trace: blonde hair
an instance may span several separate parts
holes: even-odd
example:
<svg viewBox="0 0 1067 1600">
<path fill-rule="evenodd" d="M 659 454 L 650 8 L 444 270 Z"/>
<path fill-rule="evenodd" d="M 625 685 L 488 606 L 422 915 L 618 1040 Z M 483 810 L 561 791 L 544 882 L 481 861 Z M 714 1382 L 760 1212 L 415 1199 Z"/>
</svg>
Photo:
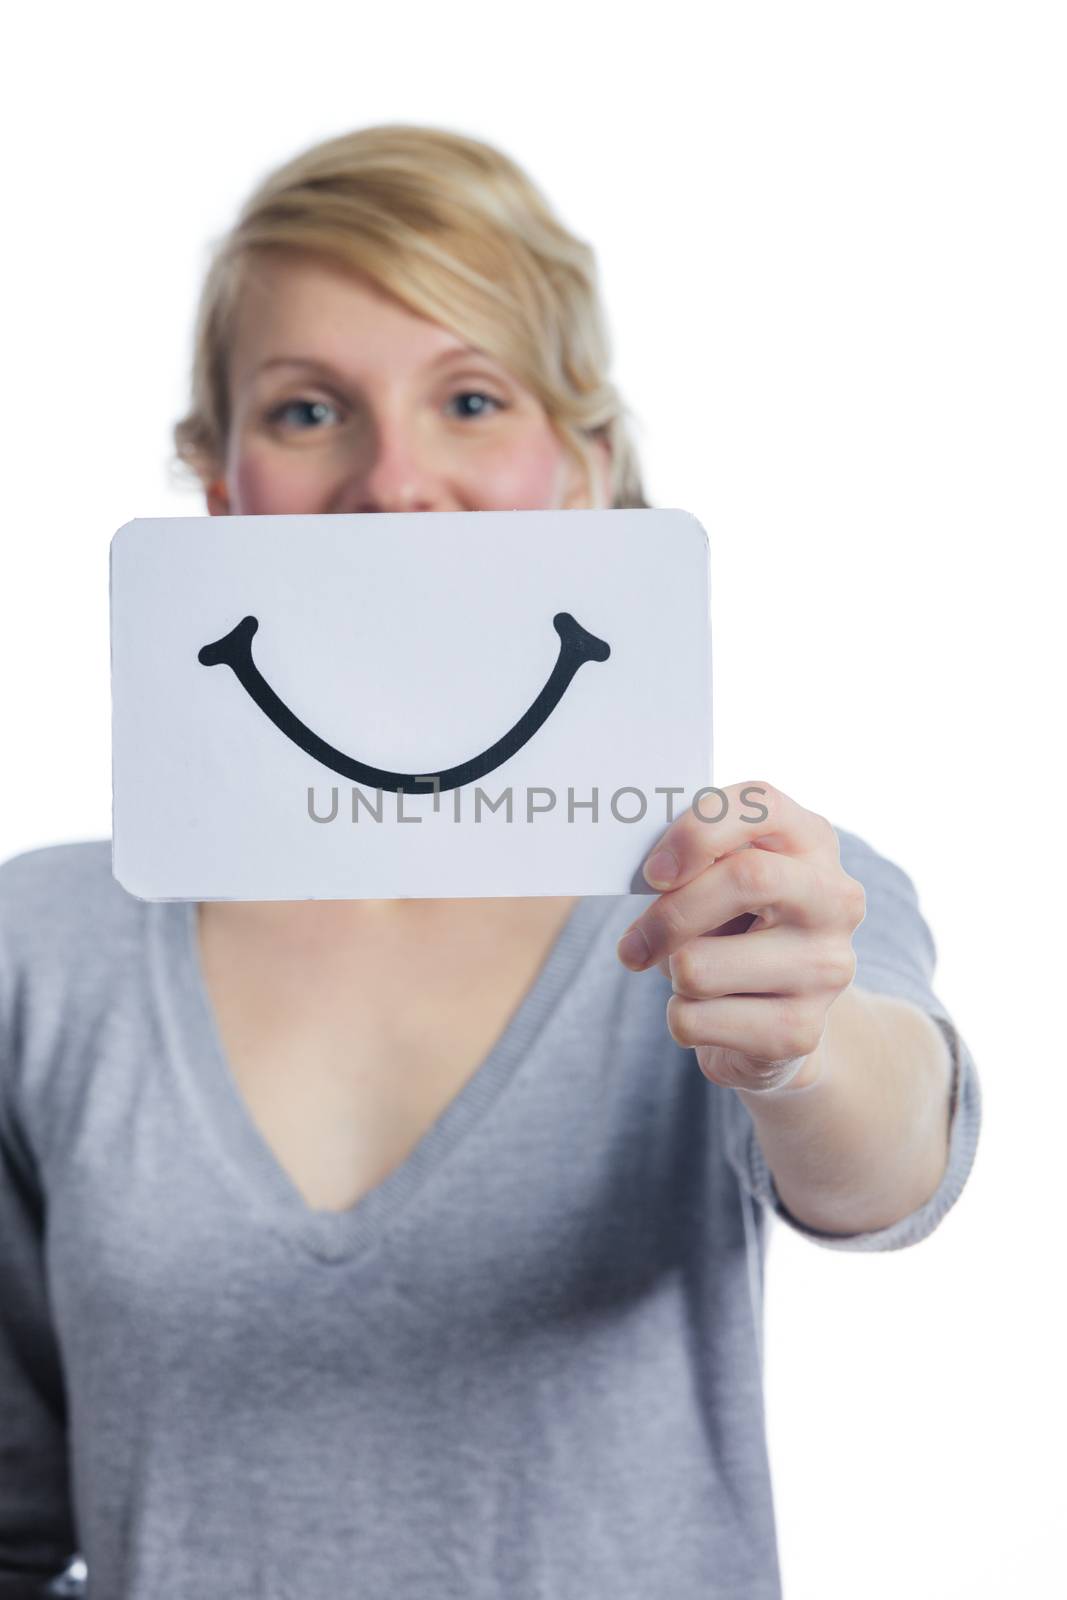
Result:
<svg viewBox="0 0 1067 1600">
<path fill-rule="evenodd" d="M 630 413 L 608 375 L 611 353 L 592 247 L 566 229 L 531 180 L 514 161 L 484 142 L 445 130 L 406 124 L 371 126 L 319 143 L 272 172 L 252 192 L 231 229 L 215 243 L 196 315 L 189 412 L 173 427 L 176 458 L 205 485 L 223 469 L 229 425 L 228 361 L 244 269 L 262 253 L 290 250 L 356 270 L 414 312 L 439 323 L 497 359 L 539 400 L 559 439 L 584 471 L 592 495 L 592 439 L 605 439 L 612 453 L 609 503 L 614 507 L 646 507 L 638 459 L 628 431 Z"/>
</svg>

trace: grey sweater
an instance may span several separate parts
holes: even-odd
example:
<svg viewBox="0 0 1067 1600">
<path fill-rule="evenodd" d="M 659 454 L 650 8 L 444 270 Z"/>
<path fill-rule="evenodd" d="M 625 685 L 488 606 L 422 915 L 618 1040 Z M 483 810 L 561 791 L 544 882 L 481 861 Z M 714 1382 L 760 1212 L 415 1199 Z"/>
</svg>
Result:
<svg viewBox="0 0 1067 1600">
<path fill-rule="evenodd" d="M 113 880 L 108 839 L 31 850 L 0 864 L 0 1597 L 31 1596 L 79 1549 L 94 1600 L 542 1600 L 777 1600 L 780 1590 L 761 1383 L 762 1287 L 768 1216 L 831 1249 L 887 1251 L 926 1237 L 959 1197 L 974 1157 L 980 1122 L 980 1091 L 969 1051 L 930 988 L 936 952 L 908 876 L 856 837 L 838 829 L 844 867 L 867 888 L 867 917 L 855 935 L 858 986 L 908 998 L 940 1020 L 955 1061 L 950 1159 L 938 1192 L 916 1213 L 881 1231 L 837 1237 L 801 1226 L 783 1209 L 740 1097 L 707 1081 L 665 1027 L 670 984 L 657 969 L 633 975 L 616 961 L 615 940 L 647 902 L 637 895 L 581 899 L 490 1055 L 403 1164 L 345 1214 L 314 1212 L 298 1194 L 254 1125 L 228 1068 L 198 962 L 194 902 L 143 903 Z"/>
</svg>

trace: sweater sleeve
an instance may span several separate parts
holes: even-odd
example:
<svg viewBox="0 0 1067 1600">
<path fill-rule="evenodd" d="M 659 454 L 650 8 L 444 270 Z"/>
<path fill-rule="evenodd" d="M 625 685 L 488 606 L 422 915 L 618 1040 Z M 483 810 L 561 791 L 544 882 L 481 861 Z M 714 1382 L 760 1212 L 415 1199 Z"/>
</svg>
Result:
<svg viewBox="0 0 1067 1600">
<path fill-rule="evenodd" d="M 723 1125 L 726 1156 L 744 1189 L 796 1232 L 827 1248 L 846 1250 L 893 1250 L 917 1243 L 934 1230 L 959 1197 L 974 1162 L 981 1121 L 981 1094 L 976 1068 L 968 1046 L 932 988 L 936 950 L 932 934 L 921 913 L 914 884 L 902 870 L 858 837 L 838 828 L 842 867 L 864 885 L 867 899 L 866 917 L 852 938 L 858 964 L 854 979 L 856 987 L 908 1000 L 928 1013 L 943 1031 L 951 1054 L 950 1129 L 947 1165 L 938 1188 L 922 1207 L 884 1228 L 853 1234 L 829 1233 L 811 1227 L 792 1216 L 782 1202 L 758 1140 L 752 1118 L 736 1092 L 723 1090 Z"/>
<path fill-rule="evenodd" d="M 46 1584 L 65 1567 L 77 1546 L 68 1483 L 65 1398 L 59 1352 L 50 1314 L 44 1255 L 44 1200 L 37 1181 L 34 1162 L 14 1112 L 12 1090 L 17 1062 L 14 983 L 0 942 L 0 1600 L 30 1600 L 46 1593 Z"/>
</svg>

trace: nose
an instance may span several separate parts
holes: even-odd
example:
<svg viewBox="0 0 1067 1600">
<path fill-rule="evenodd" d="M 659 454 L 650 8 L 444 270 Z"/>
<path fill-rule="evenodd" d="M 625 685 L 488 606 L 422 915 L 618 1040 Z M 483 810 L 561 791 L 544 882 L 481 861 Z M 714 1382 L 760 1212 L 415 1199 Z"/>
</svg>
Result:
<svg viewBox="0 0 1067 1600">
<path fill-rule="evenodd" d="M 377 416 L 358 452 L 361 459 L 354 463 L 345 477 L 333 509 L 337 511 L 374 512 L 422 511 L 442 509 L 443 501 L 425 445 L 420 448 L 411 425 L 402 419 Z"/>
</svg>

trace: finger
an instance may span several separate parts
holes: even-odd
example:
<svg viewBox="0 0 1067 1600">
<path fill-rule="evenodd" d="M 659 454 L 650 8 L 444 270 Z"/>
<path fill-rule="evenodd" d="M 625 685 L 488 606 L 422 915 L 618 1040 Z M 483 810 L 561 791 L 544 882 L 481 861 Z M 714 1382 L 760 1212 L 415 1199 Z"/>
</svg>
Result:
<svg viewBox="0 0 1067 1600">
<path fill-rule="evenodd" d="M 857 963 L 850 939 L 839 934 L 816 937 L 796 929 L 774 928 L 726 938 L 699 937 L 684 945 L 668 958 L 669 975 L 676 995 L 696 1000 L 738 995 L 793 995 L 839 993 L 853 981 Z"/>
<path fill-rule="evenodd" d="M 720 789 L 709 787 L 694 794 L 687 809 L 673 821 L 648 856 L 643 870 L 647 882 L 654 888 L 679 888 L 720 858 L 747 846 L 839 861 L 840 847 L 836 832 L 827 819 L 803 807 L 770 784 L 749 782 Z"/>
<path fill-rule="evenodd" d="M 705 870 L 698 879 L 674 891 L 660 895 L 625 932 L 617 947 L 620 961 L 637 971 L 676 952 L 682 945 L 744 913 L 758 913 L 765 928 L 785 922 L 812 928 L 837 924 L 837 897 L 826 891 L 825 881 L 816 867 L 809 862 L 764 850 L 743 850 L 730 855 Z M 631 935 L 637 936 L 632 944 L 626 944 Z"/>
<path fill-rule="evenodd" d="M 823 1000 L 790 996 L 736 996 L 706 1000 L 691 1000 L 673 994 L 667 1004 L 667 1026 L 676 1043 L 689 1048 L 705 1045 L 738 1052 L 757 1062 L 779 1062 L 811 1054 L 819 1046 L 826 1024 L 827 1009 Z"/>
<path fill-rule="evenodd" d="M 811 1057 L 811 1053 L 774 1061 L 756 1062 L 740 1052 L 722 1050 L 714 1046 L 697 1046 L 695 1052 L 696 1060 L 702 1073 L 710 1082 L 749 1093 L 763 1094 L 785 1088 L 800 1076 Z"/>
<path fill-rule="evenodd" d="M 745 932 L 759 919 L 751 913 L 745 913 L 728 921 L 719 927 L 705 931 L 700 937 L 716 939 Z M 670 956 L 661 958 L 656 964 L 658 970 L 670 981 Z"/>
</svg>

